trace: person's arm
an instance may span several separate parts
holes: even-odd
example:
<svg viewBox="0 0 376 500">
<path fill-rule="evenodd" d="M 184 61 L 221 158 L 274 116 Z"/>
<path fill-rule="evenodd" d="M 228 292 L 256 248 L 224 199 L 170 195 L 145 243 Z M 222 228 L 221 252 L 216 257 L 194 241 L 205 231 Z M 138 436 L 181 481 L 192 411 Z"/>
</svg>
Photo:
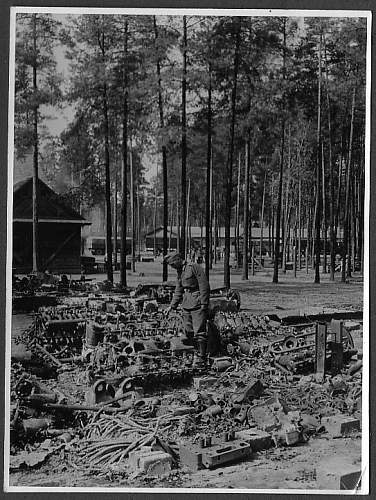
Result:
<svg viewBox="0 0 376 500">
<path fill-rule="evenodd" d="M 200 294 L 200 300 L 201 308 L 206 309 L 208 308 L 209 304 L 210 290 L 210 286 L 204 271 L 201 266 L 197 265 L 193 265 L 192 268 L 194 274 L 197 280 L 199 288 Z"/>
<path fill-rule="evenodd" d="M 178 277 L 175 288 L 171 303 L 170 304 L 169 308 L 172 309 L 176 309 L 182 300 L 184 292 L 184 290 L 182 286 L 180 277 Z"/>
</svg>

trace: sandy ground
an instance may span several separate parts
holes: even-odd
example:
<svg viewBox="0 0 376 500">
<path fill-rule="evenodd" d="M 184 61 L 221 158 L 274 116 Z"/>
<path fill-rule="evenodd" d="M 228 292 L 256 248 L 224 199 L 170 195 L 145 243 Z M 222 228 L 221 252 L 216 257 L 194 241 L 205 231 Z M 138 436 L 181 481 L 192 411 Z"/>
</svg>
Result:
<svg viewBox="0 0 376 500">
<path fill-rule="evenodd" d="M 360 469 L 361 441 L 359 435 L 348 438 L 338 439 L 330 439 L 325 437 L 313 438 L 306 444 L 294 447 L 273 449 L 255 454 L 249 459 L 243 462 L 212 470 L 201 470 L 194 473 L 183 470 L 171 475 L 153 480 L 149 478 L 135 479 L 131 482 L 124 479 L 119 475 L 113 476 L 109 474 L 99 479 L 89 471 L 67 469 L 67 464 L 57 457 L 53 458 L 39 469 L 31 472 L 18 472 L 10 475 L 10 484 L 19 486 L 103 488 L 123 487 L 134 488 L 156 487 L 177 488 L 268 489 L 296 489 L 301 490 L 338 489 L 335 478 L 347 471 Z"/>
<path fill-rule="evenodd" d="M 295 447 L 274 449 L 254 455 L 248 461 L 211 471 L 205 470 L 194 473 L 180 471 L 172 477 L 162 478 L 157 481 L 149 480 L 136 480 L 130 484 L 120 477 L 97 478 L 89 472 L 73 471 L 64 462 L 53 457 L 38 470 L 13 473 L 10 477 L 10 485 L 42 486 L 113 487 L 175 487 L 203 488 L 300 489 L 323 489 L 323 472 L 360 469 L 361 455 L 361 439 L 359 435 L 344 439 L 313 438 L 306 444 Z M 231 286 L 240 292 L 243 311 L 255 314 L 262 314 L 281 311 L 285 314 L 296 310 L 301 313 L 318 312 L 331 308 L 362 311 L 363 305 L 363 281 L 361 276 L 356 274 L 346 283 L 341 283 L 338 274 L 335 282 L 329 282 L 329 275 L 322 275 L 322 284 L 313 284 L 313 270 L 306 274 L 305 270 L 299 271 L 296 279 L 291 271 L 280 275 L 280 283 L 272 284 L 272 270 L 259 272 L 247 281 L 241 280 L 241 271 L 233 270 Z M 134 286 L 141 282 L 146 283 L 156 283 L 161 281 L 161 263 L 138 263 L 136 273 L 128 272 L 128 286 Z M 223 277 L 222 266 L 218 264 L 212 272 L 210 282 L 212 288 L 223 286 Z M 13 319 L 13 336 L 31 320 L 31 316 L 15 315 Z M 103 281 L 105 275 L 92 275 L 87 277 Z M 174 280 L 175 274 L 170 271 L 169 280 Z M 115 272 L 115 281 L 118 281 L 119 273 Z"/>
<path fill-rule="evenodd" d="M 249 280 L 242 280 L 242 269 L 233 269 L 231 275 L 231 287 L 240 291 L 242 300 L 242 309 L 258 315 L 277 310 L 303 310 L 311 307 L 326 308 L 344 308 L 361 310 L 363 302 L 363 279 L 359 273 L 355 273 L 348 283 L 341 283 L 339 273 L 336 273 L 335 282 L 330 282 L 328 274 L 321 274 L 321 284 L 314 284 L 314 271 L 310 268 L 307 274 L 305 269 L 298 271 L 295 279 L 293 271 L 289 270 L 285 274 L 280 271 L 278 284 L 272 284 L 273 269 L 266 269 L 262 271 L 256 271 L 254 277 L 249 270 Z M 148 263 L 136 263 L 136 272 L 127 271 L 127 286 L 136 286 L 140 283 L 160 283 L 162 278 L 162 269 L 161 260 Z M 212 289 L 223 287 L 223 263 L 217 263 L 210 272 L 210 285 Z M 100 281 L 106 279 L 106 275 L 102 274 L 87 275 L 88 278 Z M 174 282 L 176 278 L 175 270 L 169 268 L 168 281 Z M 114 283 L 120 282 L 119 271 L 114 271 Z M 71 278 L 79 278 L 75 274 Z"/>
</svg>

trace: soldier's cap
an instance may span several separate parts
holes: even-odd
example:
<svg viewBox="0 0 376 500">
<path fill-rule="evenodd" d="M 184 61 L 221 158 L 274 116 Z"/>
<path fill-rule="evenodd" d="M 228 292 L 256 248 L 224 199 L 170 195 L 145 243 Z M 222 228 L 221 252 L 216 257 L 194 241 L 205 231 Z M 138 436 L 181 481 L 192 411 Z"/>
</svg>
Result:
<svg viewBox="0 0 376 500">
<path fill-rule="evenodd" d="M 169 265 L 170 265 L 178 261 L 181 261 L 182 259 L 180 253 L 176 252 L 171 252 L 164 257 L 163 262 L 168 264 Z"/>
</svg>

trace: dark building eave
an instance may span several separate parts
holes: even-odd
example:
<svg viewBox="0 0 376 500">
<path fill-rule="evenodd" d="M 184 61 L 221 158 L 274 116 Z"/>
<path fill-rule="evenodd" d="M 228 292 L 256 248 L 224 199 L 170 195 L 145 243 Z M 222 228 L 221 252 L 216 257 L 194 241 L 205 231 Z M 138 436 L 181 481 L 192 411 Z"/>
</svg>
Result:
<svg viewBox="0 0 376 500">
<path fill-rule="evenodd" d="M 54 219 L 40 218 L 42 219 L 38 219 L 38 223 L 54 223 L 75 224 L 86 225 L 90 225 L 93 223 L 83 220 L 84 219 L 79 220 L 67 219 Z M 33 221 L 32 219 L 24 218 L 15 218 L 14 217 L 13 222 L 28 223 L 32 223 Z"/>
</svg>

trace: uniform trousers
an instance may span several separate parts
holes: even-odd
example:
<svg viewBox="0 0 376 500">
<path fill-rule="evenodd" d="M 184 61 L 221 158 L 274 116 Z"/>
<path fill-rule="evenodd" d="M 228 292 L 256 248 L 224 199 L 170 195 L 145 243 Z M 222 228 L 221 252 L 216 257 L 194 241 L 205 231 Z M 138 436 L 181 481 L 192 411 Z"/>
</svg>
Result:
<svg viewBox="0 0 376 500">
<path fill-rule="evenodd" d="M 184 328 L 187 338 L 190 340 L 200 341 L 207 340 L 207 331 L 206 327 L 207 317 L 207 310 L 202 310 L 200 306 L 200 308 L 189 310 L 183 308 L 183 315 Z"/>
</svg>

